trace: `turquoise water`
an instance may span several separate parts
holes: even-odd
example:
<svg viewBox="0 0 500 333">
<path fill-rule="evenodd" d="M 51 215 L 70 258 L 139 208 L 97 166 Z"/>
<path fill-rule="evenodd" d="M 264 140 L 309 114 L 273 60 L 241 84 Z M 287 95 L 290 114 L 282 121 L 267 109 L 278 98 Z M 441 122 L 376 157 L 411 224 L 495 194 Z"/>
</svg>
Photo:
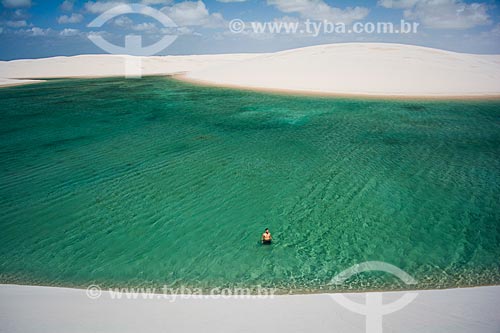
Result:
<svg viewBox="0 0 500 333">
<path fill-rule="evenodd" d="M 439 288 L 500 283 L 500 101 L 396 101 L 284 96 L 195 86 L 160 77 L 151 77 L 140 80 L 110 79 L 80 80 L 54 80 L 41 84 L 0 89 L 0 282 L 84 287 L 92 282 L 109 286 L 193 286 L 201 288 L 274 286 L 284 292 L 312 292 L 328 289 L 397 289 L 406 287 L 385 273 L 363 273 L 342 286 L 328 285 L 333 276 L 354 264 L 370 260 L 384 261 L 402 268 L 420 282 L 411 288 Z M 271 246 L 259 245 L 260 234 L 269 226 L 276 242 Z"/>
</svg>

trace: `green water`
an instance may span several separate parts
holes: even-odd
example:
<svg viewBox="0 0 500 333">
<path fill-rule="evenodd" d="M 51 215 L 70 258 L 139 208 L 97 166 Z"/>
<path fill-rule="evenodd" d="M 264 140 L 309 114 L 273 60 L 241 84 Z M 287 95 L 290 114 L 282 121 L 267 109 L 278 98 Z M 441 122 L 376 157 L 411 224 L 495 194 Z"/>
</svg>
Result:
<svg viewBox="0 0 500 333">
<path fill-rule="evenodd" d="M 0 282 L 84 287 L 92 282 L 109 286 L 192 286 L 201 288 L 222 287 L 278 287 L 284 292 L 311 292 L 328 289 L 404 289 L 398 280 L 381 272 L 357 275 L 342 286 L 328 285 L 333 276 L 355 264 L 370 260 L 384 261 L 403 269 L 420 282 L 411 288 L 439 288 L 500 283 L 500 101 L 396 101 L 284 96 L 195 86 L 160 77 L 141 79 L 54 80 L 41 84 L 0 89 Z M 269 226 L 276 242 L 271 246 L 259 245 L 260 234 Z"/>
</svg>

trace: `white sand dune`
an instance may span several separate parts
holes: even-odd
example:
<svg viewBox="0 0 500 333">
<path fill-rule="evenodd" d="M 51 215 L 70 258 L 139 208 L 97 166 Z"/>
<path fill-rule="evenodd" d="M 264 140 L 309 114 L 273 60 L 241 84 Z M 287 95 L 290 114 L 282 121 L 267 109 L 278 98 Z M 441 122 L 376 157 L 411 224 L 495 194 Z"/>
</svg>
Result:
<svg viewBox="0 0 500 333">
<path fill-rule="evenodd" d="M 125 66 L 127 59 L 136 59 L 138 57 L 117 55 L 79 55 L 81 56 L 61 57 L 57 57 L 38 59 L 30 59 L 7 61 L 0 61 L 0 78 L 17 79 L 55 78 L 74 77 L 100 77 L 125 76 Z M 202 69 L 208 66 L 222 66 L 232 62 L 244 60 L 257 56 L 257 54 L 230 54 L 226 55 L 205 55 L 183 56 L 166 56 L 140 57 L 142 61 L 142 75 L 168 75 Z"/>
<path fill-rule="evenodd" d="M 180 78 L 206 84 L 256 89 L 265 89 L 311 93 L 384 96 L 477 97 L 500 96 L 500 55 L 483 55 L 463 54 L 428 48 L 408 45 L 375 43 L 348 43 L 316 46 L 268 54 L 239 54 L 184 56 L 159 56 L 142 58 L 142 75 L 166 75 L 180 73 L 186 73 Z M 9 79 L 27 79 L 65 77 L 90 77 L 123 76 L 125 71 L 125 59 L 134 59 L 134 57 L 114 55 L 83 55 L 81 56 L 0 62 L 0 78 Z M 8 81 L 0 79 L 0 85 Z"/>
<path fill-rule="evenodd" d="M 187 79 L 217 85 L 262 89 L 343 94 L 391 96 L 500 96 L 500 56 L 461 54 L 413 46 L 390 44 L 334 44 L 266 54 L 165 57 L 142 58 L 143 75 L 165 75 L 184 72 Z M 179 299 L 175 302 L 163 299 L 112 300 L 107 292 L 98 300 L 89 299 L 83 290 L 58 288 L 0 285 L 0 332 L 204 332 L 306 332 L 365 332 L 364 317 L 347 311 L 326 295 L 281 296 L 266 300 L 211 299 L 207 300 Z M 420 291 L 417 299 L 405 309 L 384 317 L 384 332 L 483 332 L 500 332 L 500 286 L 436 291 Z M 65 77 L 100 77 L 124 75 L 126 56 L 104 55 L 82 56 L 0 62 L 0 86 L 37 82 L 29 79 Z M 401 297 L 401 292 L 383 293 L 387 299 Z M 363 295 L 349 295 L 359 300 Z"/>
<path fill-rule="evenodd" d="M 9 86 L 22 85 L 32 83 L 44 82 L 41 80 L 20 80 L 16 79 L 0 78 L 0 86 Z"/>
<path fill-rule="evenodd" d="M 18 333 L 71 332 L 121 332 L 208 332 L 220 333 L 227 332 L 347 332 L 365 332 L 365 317 L 348 311 L 326 294 L 317 295 L 277 296 L 272 299 L 176 299 L 174 303 L 169 299 L 112 299 L 107 291 L 98 300 L 88 299 L 85 290 L 59 288 L 5 285 L 0 285 L 0 332 Z M 473 332 L 496 333 L 500 331 L 500 286 L 463 289 L 420 291 L 415 301 L 399 311 L 382 317 L 384 332 L 469 333 Z M 388 292 L 383 295 L 384 303 L 390 303 L 400 298 L 403 292 Z M 365 294 L 350 294 L 345 296 L 362 305 L 365 300 Z"/>
<path fill-rule="evenodd" d="M 221 66 L 217 66 L 191 71 L 185 76 L 189 79 L 218 85 L 321 93 L 390 96 L 475 96 L 500 95 L 500 55 L 481 55 L 463 54 L 422 47 L 396 44 L 364 43 L 347 43 L 316 46 L 280 52 Z"/>
</svg>

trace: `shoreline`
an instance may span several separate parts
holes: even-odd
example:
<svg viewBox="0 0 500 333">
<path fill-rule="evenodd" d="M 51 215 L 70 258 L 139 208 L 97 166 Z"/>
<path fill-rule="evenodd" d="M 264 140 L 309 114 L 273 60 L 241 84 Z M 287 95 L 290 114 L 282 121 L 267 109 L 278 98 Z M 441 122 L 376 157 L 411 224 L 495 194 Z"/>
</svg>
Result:
<svg viewBox="0 0 500 333">
<path fill-rule="evenodd" d="M 186 72 L 180 73 L 165 73 L 145 75 L 141 77 L 167 77 L 182 82 L 188 83 L 195 86 L 237 90 L 243 91 L 274 94 L 284 96 L 309 97 L 336 98 L 355 99 L 378 100 L 422 101 L 500 101 L 500 94 L 496 95 L 487 94 L 481 95 L 405 95 L 385 94 L 339 93 L 301 90 L 274 88 L 254 87 L 232 84 L 225 84 L 196 79 L 188 77 Z M 0 80 L 0 89 L 4 88 L 43 83 L 53 79 L 92 79 L 121 78 L 125 76 L 117 74 L 115 75 L 101 75 L 60 76 L 43 79 L 12 79 L 13 83 L 2 83 Z"/>
<path fill-rule="evenodd" d="M 0 88 L 4 88 L 11 87 L 28 85 L 32 84 L 36 84 L 46 82 L 46 80 L 41 79 L 43 80 L 35 79 L 37 80 L 31 79 L 6 79 L 0 78 Z"/>
<path fill-rule="evenodd" d="M 212 297 L 150 297 L 118 296 L 107 291 L 94 294 L 81 290 L 65 288 L 10 285 L 0 284 L 0 318 L 3 330 L 8 328 L 9 333 L 52 332 L 132 332 L 145 331 L 149 333 L 172 331 L 177 332 L 205 332 L 214 333 L 242 331 L 251 332 L 262 330 L 262 321 L 266 321 L 266 331 L 301 332 L 312 330 L 316 332 L 366 332 L 366 316 L 348 310 L 343 300 L 343 294 L 281 295 L 264 298 L 244 298 L 236 296 Z M 467 333 L 473 332 L 496 333 L 500 327 L 498 308 L 500 301 L 500 286 L 429 291 L 418 291 L 415 300 L 391 313 L 383 316 L 383 330 L 388 332 Z M 383 292 L 383 305 L 392 304 L 410 293 L 403 292 Z M 367 301 L 368 293 L 349 294 L 348 299 L 364 308 Z"/>
<path fill-rule="evenodd" d="M 141 76 L 172 76 L 176 79 L 196 85 L 299 96 L 401 100 L 500 100 L 500 55 L 484 55 L 460 53 L 412 45 L 385 43 L 338 43 L 312 46 L 271 53 L 224 54 L 212 55 L 138 57 L 108 54 L 7 61 L 0 61 L 0 85 L 21 79 L 124 77 L 127 61 L 141 64 L 140 70 Z"/>
<path fill-rule="evenodd" d="M 500 288 L 500 284 L 483 284 L 485 285 L 463 286 L 459 286 L 440 288 L 427 288 L 417 289 L 409 287 L 408 289 L 388 289 L 380 290 L 374 289 L 358 290 L 354 289 L 350 290 L 344 290 L 340 289 L 336 290 L 314 290 L 306 291 L 303 289 L 291 290 L 282 293 L 283 289 L 274 288 L 274 294 L 277 296 L 303 296 L 329 294 L 349 294 L 372 293 L 390 293 L 419 292 L 446 291 L 469 289 L 486 288 Z M 60 289 L 77 290 L 84 291 L 89 287 L 83 286 L 56 285 L 12 283 L 0 281 L 0 288 L 4 286 L 32 287 L 37 288 L 47 288 Z M 107 290 L 122 289 L 137 289 L 135 290 L 146 289 L 161 290 L 161 287 L 149 286 L 112 286 L 97 284 L 98 285 Z M 211 288 L 202 288 L 194 286 L 183 286 L 187 289 L 198 290 L 202 290 L 201 296 L 208 296 L 211 294 L 205 293 L 205 290 L 217 289 L 217 287 Z M 251 290 L 260 286 L 247 287 L 225 287 L 219 289 L 226 289 L 230 290 L 245 289 Z M 261 287 L 262 289 L 273 290 L 273 288 Z M 163 293 L 152 293 L 156 295 L 163 295 Z M 174 288 L 179 290 L 182 286 Z M 173 294 L 176 295 L 184 295 L 182 294 Z M 91 283 L 88 285 L 96 285 Z M 257 294 L 249 294 L 253 296 Z"/>
<path fill-rule="evenodd" d="M 310 97 L 338 98 L 355 99 L 382 100 L 426 100 L 431 101 L 435 100 L 440 101 L 462 101 L 472 101 L 476 100 L 481 101 L 500 101 L 500 94 L 468 95 L 407 95 L 385 94 L 340 93 L 300 90 L 277 88 L 253 87 L 241 85 L 219 83 L 187 77 L 187 72 L 186 73 L 166 75 L 178 81 L 189 83 L 193 85 L 204 87 L 223 88 L 244 91 L 249 91 L 274 94 L 295 96 Z"/>
</svg>

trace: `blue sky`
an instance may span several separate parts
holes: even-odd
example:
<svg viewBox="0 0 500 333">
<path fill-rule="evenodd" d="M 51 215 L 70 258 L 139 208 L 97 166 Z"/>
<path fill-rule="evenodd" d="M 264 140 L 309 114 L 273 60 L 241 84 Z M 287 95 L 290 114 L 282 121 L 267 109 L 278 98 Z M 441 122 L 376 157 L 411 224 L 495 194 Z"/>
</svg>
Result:
<svg viewBox="0 0 500 333">
<path fill-rule="evenodd" d="M 130 34 L 142 35 L 144 44 L 152 44 L 167 33 L 178 35 L 176 41 L 159 54 L 194 54 L 260 52 L 267 52 L 320 44 L 344 42 L 388 42 L 421 45 L 468 53 L 500 53 L 500 1 L 426 0 L 331 1 L 327 0 L 203 0 L 196 1 L 170 0 L 91 0 L 0 0 L 0 60 L 68 55 L 106 53 L 91 42 L 87 36 L 97 34 L 117 45 L 124 44 L 124 36 Z M 342 23 L 349 27 L 358 22 L 392 22 L 398 25 L 401 19 L 419 23 L 418 33 L 409 34 L 361 33 L 357 34 L 325 33 L 317 34 L 257 33 L 251 29 L 253 22 L 289 22 L 303 26 L 307 19 L 318 22 Z M 122 3 L 141 3 L 159 10 L 173 20 L 178 28 L 164 29 L 159 22 L 142 15 L 133 14 L 117 16 L 98 29 L 86 27 L 90 22 L 102 13 Z M 246 29 L 236 34 L 229 30 L 229 22 L 237 18 L 244 22 Z"/>
</svg>

